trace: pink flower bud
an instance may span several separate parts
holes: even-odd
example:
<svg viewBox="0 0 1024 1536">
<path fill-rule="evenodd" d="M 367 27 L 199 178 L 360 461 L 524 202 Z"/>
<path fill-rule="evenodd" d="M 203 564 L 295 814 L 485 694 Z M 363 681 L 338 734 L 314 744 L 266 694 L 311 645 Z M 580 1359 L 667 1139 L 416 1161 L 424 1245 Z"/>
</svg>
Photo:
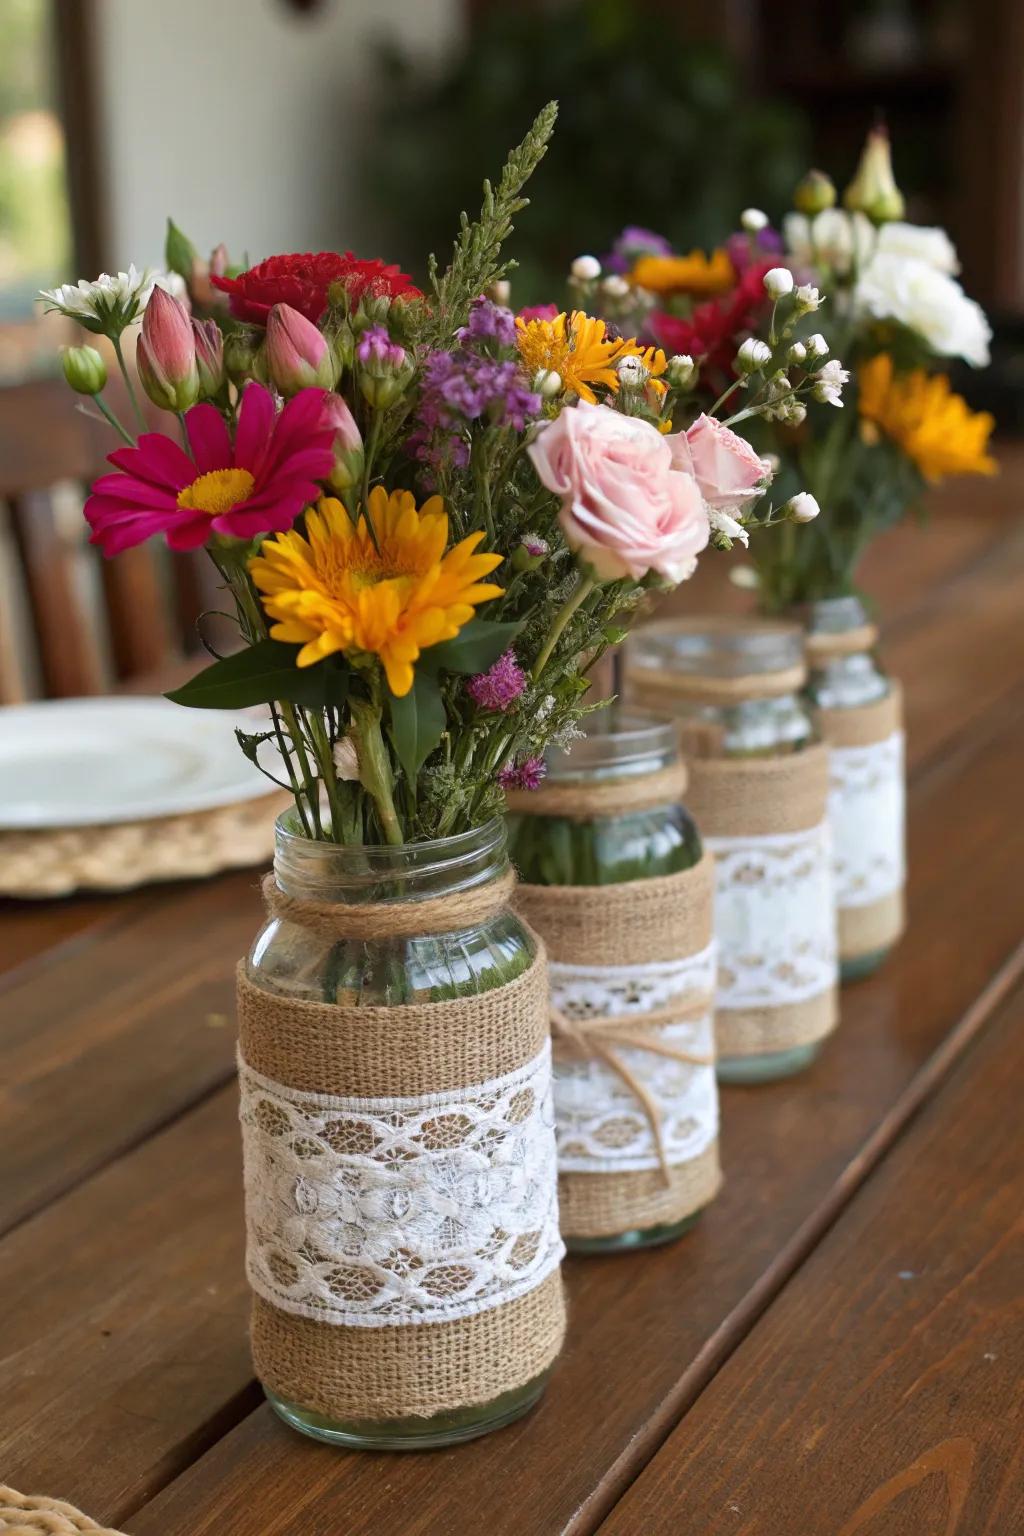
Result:
<svg viewBox="0 0 1024 1536">
<path fill-rule="evenodd" d="M 281 303 L 270 309 L 266 329 L 267 361 L 272 382 L 283 395 L 291 396 L 308 387 L 331 389 L 336 381 L 335 361 L 328 343 L 317 327 L 289 305 Z"/>
<path fill-rule="evenodd" d="M 200 386 L 201 398 L 211 398 L 216 396 L 222 388 L 225 377 L 223 349 L 223 336 L 215 320 L 200 321 L 192 318 L 192 327 Z"/>
<path fill-rule="evenodd" d="M 144 314 L 136 357 L 140 379 L 149 398 L 160 408 L 181 412 L 195 404 L 199 396 L 199 378 L 191 319 L 185 306 L 159 285 L 153 288 Z"/>
<path fill-rule="evenodd" d="M 361 480 L 364 460 L 363 442 L 358 427 L 346 402 L 339 394 L 327 393 L 324 403 L 324 419 L 333 431 L 334 468 L 328 478 L 329 483 L 334 490 L 340 493 L 349 490 Z"/>
</svg>

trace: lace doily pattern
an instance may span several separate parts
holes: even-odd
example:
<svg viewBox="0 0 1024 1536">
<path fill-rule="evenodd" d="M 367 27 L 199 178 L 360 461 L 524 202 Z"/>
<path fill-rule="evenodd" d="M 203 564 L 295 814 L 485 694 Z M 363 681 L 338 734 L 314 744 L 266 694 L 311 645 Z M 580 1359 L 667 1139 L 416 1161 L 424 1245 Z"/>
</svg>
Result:
<svg viewBox="0 0 1024 1536">
<path fill-rule="evenodd" d="M 624 1079 L 601 1059 L 556 1059 L 554 1077 L 558 1166 L 561 1173 L 620 1173 L 658 1168 L 660 1163 L 649 1114 Z M 709 996 L 708 1012 L 697 1019 L 658 1028 L 659 1038 L 695 1055 L 714 1057 L 713 1015 L 710 1001 L 715 987 L 716 955 L 713 943 L 696 955 L 672 962 L 627 966 L 577 966 L 549 961 L 553 1006 L 572 1019 L 638 1015 L 671 1006 L 672 999 L 697 992 Z M 718 1137 L 718 1101 L 714 1067 L 679 1062 L 643 1048 L 616 1046 L 617 1055 L 658 1107 L 666 1162 L 674 1167 L 698 1156 Z"/>
<path fill-rule="evenodd" d="M 834 987 L 837 977 L 837 941 L 832 870 L 831 839 L 827 821 L 802 832 L 739 837 L 706 837 L 716 859 L 716 924 L 719 952 L 717 1007 L 724 1009 L 776 1008 L 808 1000 Z"/>
<path fill-rule="evenodd" d="M 905 880 L 905 789 L 903 732 L 896 732 L 883 740 L 869 745 L 833 747 L 830 756 L 829 814 L 832 830 L 837 904 L 841 908 L 872 905 L 899 890 Z"/>
<path fill-rule="evenodd" d="M 364 1099 L 298 1092 L 258 1074 L 239 1059 L 247 1224 L 247 1270 L 252 1289 L 278 1309 L 322 1322 L 357 1328 L 448 1321 L 468 1317 L 527 1294 L 558 1266 L 564 1251 L 558 1228 L 550 1044 L 535 1059 L 500 1079 L 442 1094 L 414 1098 Z"/>
</svg>

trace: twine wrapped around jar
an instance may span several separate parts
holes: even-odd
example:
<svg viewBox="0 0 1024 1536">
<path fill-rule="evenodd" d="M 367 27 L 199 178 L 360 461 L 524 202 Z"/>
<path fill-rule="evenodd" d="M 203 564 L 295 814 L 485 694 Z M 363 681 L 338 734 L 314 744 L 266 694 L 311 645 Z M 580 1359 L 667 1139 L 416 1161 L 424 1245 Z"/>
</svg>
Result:
<svg viewBox="0 0 1024 1536">
<path fill-rule="evenodd" d="M 560 1214 L 563 1234 L 570 1239 L 596 1238 L 678 1224 L 705 1206 L 720 1188 L 717 1095 L 714 1073 L 713 1010 L 715 966 L 712 926 L 713 861 L 706 853 L 695 867 L 669 875 L 597 886 L 519 884 L 514 908 L 542 935 L 550 956 Z M 550 784 L 513 803 L 516 810 L 581 820 L 658 806 L 682 795 L 686 772 L 678 764 L 650 773 L 608 781 Z"/>
<path fill-rule="evenodd" d="M 269 991 L 238 971 L 239 1061 L 246 1189 L 247 1271 L 253 1291 L 252 1346 L 257 1375 L 281 1399 L 333 1420 L 374 1422 L 429 1417 L 492 1401 L 541 1377 L 559 1353 L 566 1323 L 559 1265 L 564 1250 L 558 1232 L 546 964 L 542 945 L 526 969 L 511 981 L 472 996 L 392 1006 L 355 1006 L 305 1001 Z M 351 937 L 409 936 L 456 931 L 498 911 L 507 901 L 512 879 L 498 879 L 448 896 L 358 906 L 297 900 L 281 892 L 271 877 L 265 888 L 269 910 L 290 922 Z"/>
<path fill-rule="evenodd" d="M 902 689 L 891 680 L 888 692 L 881 698 L 853 707 L 815 709 L 816 724 L 831 748 L 829 811 L 832 826 L 840 961 L 854 962 L 890 948 L 902 934 L 905 924 L 905 857 L 904 853 L 905 787 Z"/>
</svg>

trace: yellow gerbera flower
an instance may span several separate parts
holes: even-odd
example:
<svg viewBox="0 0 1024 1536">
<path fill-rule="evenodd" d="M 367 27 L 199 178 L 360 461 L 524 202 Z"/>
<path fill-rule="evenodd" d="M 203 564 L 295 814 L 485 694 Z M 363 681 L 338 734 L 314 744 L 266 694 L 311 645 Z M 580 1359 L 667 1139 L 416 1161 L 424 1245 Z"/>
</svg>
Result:
<svg viewBox="0 0 1024 1536">
<path fill-rule="evenodd" d="M 880 431 L 901 447 L 929 482 L 950 474 L 995 474 L 998 464 L 986 451 L 995 420 L 988 412 L 972 413 L 963 398 L 951 391 L 948 377 L 918 370 L 898 375 L 890 355 L 882 352 L 862 365 L 858 371 L 858 406 L 863 432 Z"/>
<path fill-rule="evenodd" d="M 526 372 L 531 379 L 539 372 L 555 372 L 561 377 L 564 388 L 590 403 L 598 403 L 592 385 L 601 384 L 613 391 L 617 390 L 619 381 L 615 369 L 616 363 L 626 356 L 636 356 L 646 360 L 654 349 L 645 349 L 634 339 L 610 340 L 604 320 L 577 311 L 568 316 L 564 312 L 552 320 L 517 320 L 517 345 Z"/>
<path fill-rule="evenodd" d="M 501 594 L 503 588 L 480 581 L 501 563 L 502 555 L 474 552 L 485 534 L 474 533 L 447 551 L 448 520 L 441 497 L 433 496 L 418 510 L 411 492 L 371 490 L 367 507 L 377 546 L 363 514 L 355 526 L 340 501 L 328 497 L 306 515 L 306 536 L 292 530 L 267 539 L 248 565 L 268 617 L 276 621 L 269 630 L 273 639 L 303 645 L 296 662 L 304 668 L 337 651 L 374 654 L 381 659 L 393 695 L 406 696 L 413 683 L 413 664 L 424 649 L 454 637 L 473 615 L 475 605 Z"/>
<path fill-rule="evenodd" d="M 648 255 L 639 257 L 629 275 L 629 282 L 657 294 L 683 293 L 699 296 L 711 296 L 729 290 L 736 282 L 737 274 L 725 248 L 716 248 L 709 257 L 699 250 L 692 250 L 688 256 L 670 256 Z"/>
</svg>

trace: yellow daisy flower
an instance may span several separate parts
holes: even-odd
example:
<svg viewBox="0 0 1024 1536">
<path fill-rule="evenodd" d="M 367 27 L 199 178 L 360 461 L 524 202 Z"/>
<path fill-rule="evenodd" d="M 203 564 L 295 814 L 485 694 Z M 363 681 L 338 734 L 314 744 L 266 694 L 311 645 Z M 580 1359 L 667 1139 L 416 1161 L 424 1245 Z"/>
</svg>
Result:
<svg viewBox="0 0 1024 1536">
<path fill-rule="evenodd" d="M 963 398 L 951 391 L 948 377 L 918 370 L 898 375 L 891 355 L 882 352 L 858 368 L 858 408 L 864 434 L 869 437 L 880 432 L 899 445 L 928 481 L 938 481 L 943 475 L 976 473 L 990 475 L 997 471 L 997 463 L 986 451 L 995 420 L 989 413 L 972 413 Z"/>
<path fill-rule="evenodd" d="M 394 696 L 405 696 L 413 684 L 413 665 L 423 649 L 454 637 L 473 615 L 475 606 L 501 594 L 503 588 L 481 581 L 502 562 L 500 554 L 474 553 L 485 534 L 475 532 L 447 551 L 448 520 L 441 497 L 433 496 L 418 510 L 411 492 L 372 489 L 367 506 L 377 545 L 363 514 L 354 526 L 341 502 L 328 497 L 306 515 L 306 537 L 294 530 L 266 539 L 248 565 L 271 625 L 271 638 L 302 645 L 296 664 L 307 667 L 336 651 L 378 655 Z"/>
<path fill-rule="evenodd" d="M 565 390 L 590 403 L 598 403 L 592 385 L 599 384 L 616 391 L 619 383 L 614 365 L 625 356 L 638 356 L 646 360 L 654 349 L 645 349 L 634 339 L 610 340 L 604 320 L 577 311 L 568 316 L 564 312 L 552 320 L 517 320 L 517 345 L 527 375 L 532 378 L 539 372 L 554 371 L 561 377 Z"/>
<path fill-rule="evenodd" d="M 717 248 L 709 257 L 699 250 L 694 250 L 687 256 L 670 256 L 648 255 L 639 257 L 629 275 L 629 281 L 634 285 L 660 295 L 683 293 L 699 296 L 712 296 L 729 290 L 736 282 L 737 274 L 725 248 Z"/>
</svg>

